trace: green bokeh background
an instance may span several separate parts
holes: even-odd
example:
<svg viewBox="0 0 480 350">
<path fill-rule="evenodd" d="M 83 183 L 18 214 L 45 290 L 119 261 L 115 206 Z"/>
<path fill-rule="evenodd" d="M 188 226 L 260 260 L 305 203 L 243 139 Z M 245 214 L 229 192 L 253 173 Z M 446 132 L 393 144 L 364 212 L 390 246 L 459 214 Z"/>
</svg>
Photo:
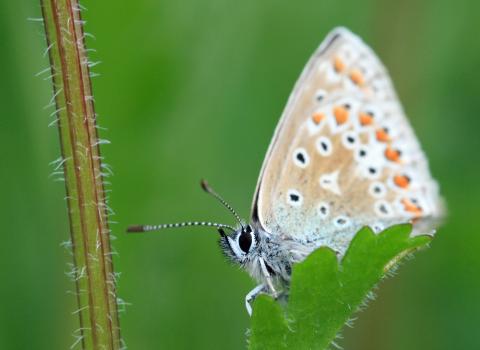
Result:
<svg viewBox="0 0 480 350">
<path fill-rule="evenodd" d="M 97 49 L 90 57 L 103 62 L 92 70 L 102 75 L 93 81 L 99 124 L 108 129 L 100 134 L 112 142 L 101 150 L 114 171 L 109 188 L 115 223 L 115 268 L 122 273 L 118 287 L 120 297 L 132 304 L 121 315 L 122 334 L 130 349 L 244 349 L 249 322 L 242 299 L 254 284 L 245 273 L 227 264 L 218 250 L 215 231 L 201 228 L 170 231 L 155 235 L 128 236 L 123 233 L 127 224 L 166 222 L 188 219 L 210 219 L 232 223 L 230 215 L 199 189 L 199 179 L 204 177 L 235 206 L 244 217 L 248 217 L 252 195 L 261 163 L 275 126 L 292 87 L 308 57 L 332 27 L 343 24 L 362 36 L 377 52 L 391 72 L 404 106 L 431 162 L 432 169 L 448 202 L 449 218 L 430 248 L 400 270 L 399 275 L 380 286 L 377 300 L 358 318 L 355 328 L 343 331 L 345 349 L 480 349 L 480 297 L 479 156 L 480 139 L 479 92 L 480 77 L 479 2 L 438 0 L 372 1 L 175 0 L 83 1 L 88 31 L 97 37 L 88 39 L 88 47 Z M 1 212 L 2 242 L 0 246 L 0 349 L 67 349 L 74 341 L 71 333 L 78 326 L 71 284 L 65 274 L 72 259 L 59 244 L 69 238 L 63 182 L 56 182 L 49 163 L 59 156 L 57 129 L 48 127 L 52 109 L 44 109 L 51 96 L 51 81 L 34 75 L 48 66 L 41 24 L 26 19 L 40 17 L 39 1 L 0 1 L 0 96 Z"/>
</svg>

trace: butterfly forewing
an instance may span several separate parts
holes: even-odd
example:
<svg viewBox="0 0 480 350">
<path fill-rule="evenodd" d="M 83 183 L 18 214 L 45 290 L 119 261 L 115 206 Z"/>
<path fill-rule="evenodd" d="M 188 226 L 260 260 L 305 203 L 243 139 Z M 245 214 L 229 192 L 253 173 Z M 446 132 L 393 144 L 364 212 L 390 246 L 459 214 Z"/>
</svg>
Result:
<svg viewBox="0 0 480 350">
<path fill-rule="evenodd" d="M 427 161 L 405 116 L 386 71 L 374 53 L 357 37 L 345 29 L 341 28 L 333 31 L 321 45 L 307 64 L 290 97 L 275 133 L 264 162 L 257 186 L 252 213 L 253 221 L 271 234 L 276 234 L 302 242 L 314 242 L 344 251 L 354 233 L 361 227 L 367 225 L 378 231 L 395 223 L 414 222 L 417 232 L 428 233 L 432 228 L 432 224 L 441 214 L 441 202 L 436 184 L 429 173 Z"/>
</svg>

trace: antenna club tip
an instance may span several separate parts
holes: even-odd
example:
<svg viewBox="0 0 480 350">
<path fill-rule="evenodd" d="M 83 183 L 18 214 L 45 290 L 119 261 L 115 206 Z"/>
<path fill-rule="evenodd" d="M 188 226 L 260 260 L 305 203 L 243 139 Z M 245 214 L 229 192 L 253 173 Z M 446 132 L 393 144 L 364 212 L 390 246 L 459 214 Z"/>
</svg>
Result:
<svg viewBox="0 0 480 350">
<path fill-rule="evenodd" d="M 132 225 L 127 228 L 127 232 L 129 233 L 140 232 L 144 232 L 144 227 L 141 225 Z"/>
<path fill-rule="evenodd" d="M 210 190 L 209 184 L 208 183 L 205 179 L 201 179 L 200 184 L 202 188 L 205 192 L 209 192 Z"/>
</svg>

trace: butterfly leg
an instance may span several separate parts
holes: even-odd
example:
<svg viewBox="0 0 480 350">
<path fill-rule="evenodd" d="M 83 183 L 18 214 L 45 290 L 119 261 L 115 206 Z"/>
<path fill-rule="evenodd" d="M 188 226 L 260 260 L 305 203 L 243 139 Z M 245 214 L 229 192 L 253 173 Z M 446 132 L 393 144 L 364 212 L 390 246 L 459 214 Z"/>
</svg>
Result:
<svg viewBox="0 0 480 350">
<path fill-rule="evenodd" d="M 263 259 L 264 258 L 259 258 L 259 260 L 262 272 L 263 272 L 266 282 L 274 298 L 277 299 L 278 295 L 277 291 L 276 290 L 273 285 L 272 278 L 267 268 Z"/>
<path fill-rule="evenodd" d="M 245 303 L 247 311 L 250 317 L 252 314 L 252 306 L 251 304 L 258 294 L 259 294 L 264 290 L 265 286 L 264 284 L 261 284 L 257 286 L 248 293 L 245 298 Z"/>
</svg>

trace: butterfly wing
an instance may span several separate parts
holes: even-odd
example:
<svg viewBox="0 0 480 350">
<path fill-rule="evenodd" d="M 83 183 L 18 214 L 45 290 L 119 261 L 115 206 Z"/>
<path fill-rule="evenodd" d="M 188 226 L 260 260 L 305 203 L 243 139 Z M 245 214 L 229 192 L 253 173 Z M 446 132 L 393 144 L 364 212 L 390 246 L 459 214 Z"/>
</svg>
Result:
<svg viewBox="0 0 480 350">
<path fill-rule="evenodd" d="M 301 242 L 314 242 L 318 245 L 326 245 L 343 252 L 353 235 L 362 226 L 368 225 L 377 231 L 396 223 L 414 222 L 414 233 L 429 233 L 443 212 L 436 182 L 431 177 L 426 159 L 399 102 L 387 72 L 372 50 L 356 36 L 344 28 L 337 28 L 329 34 L 309 61 L 295 86 L 275 132 L 260 173 L 252 209 L 252 221 L 268 233 Z"/>
</svg>

